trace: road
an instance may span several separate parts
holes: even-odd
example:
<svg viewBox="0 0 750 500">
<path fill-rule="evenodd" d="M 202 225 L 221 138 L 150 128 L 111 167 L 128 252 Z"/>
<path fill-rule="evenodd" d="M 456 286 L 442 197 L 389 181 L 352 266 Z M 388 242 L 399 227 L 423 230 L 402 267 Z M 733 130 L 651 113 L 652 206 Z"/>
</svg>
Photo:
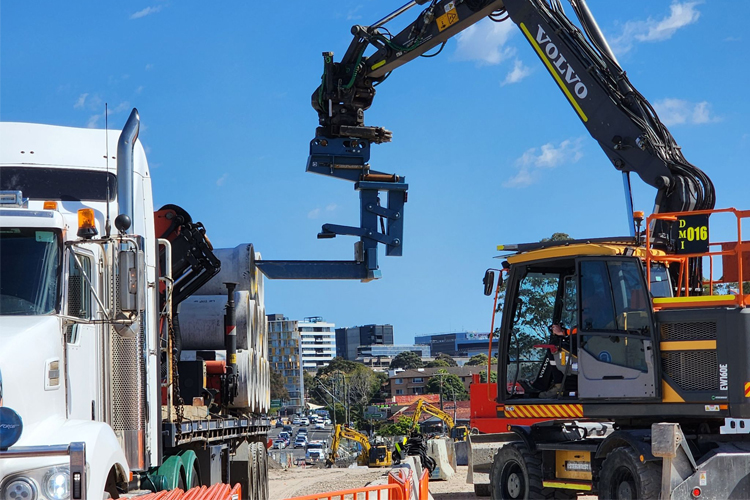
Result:
<svg viewBox="0 0 750 500">
<path fill-rule="evenodd" d="M 279 450 L 275 449 L 270 450 L 270 456 L 280 463 L 286 463 L 290 454 L 292 455 L 292 463 L 296 463 L 297 459 L 305 457 L 305 448 L 297 448 L 295 449 L 291 447 Z M 333 426 L 326 426 L 325 429 L 314 429 L 313 426 L 305 426 L 308 431 L 308 441 L 318 440 L 325 441 L 328 447 L 330 447 L 332 436 Z M 283 429 L 281 428 L 273 428 L 269 433 L 270 438 L 275 439 Z M 292 425 L 292 434 L 293 438 L 296 436 L 300 426 Z M 292 447 L 294 440 L 292 438 Z"/>
</svg>

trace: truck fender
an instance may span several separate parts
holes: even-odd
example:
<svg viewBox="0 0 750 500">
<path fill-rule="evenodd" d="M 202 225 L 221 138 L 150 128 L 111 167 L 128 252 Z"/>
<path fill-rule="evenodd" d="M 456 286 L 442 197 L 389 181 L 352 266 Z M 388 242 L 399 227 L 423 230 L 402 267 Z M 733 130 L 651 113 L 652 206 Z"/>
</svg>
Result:
<svg viewBox="0 0 750 500">
<path fill-rule="evenodd" d="M 522 441 L 530 451 L 535 451 L 536 448 L 534 440 L 532 436 L 532 428 L 528 426 L 511 425 L 509 431 L 510 432 L 515 434 L 519 437 L 519 441 Z"/>
<path fill-rule="evenodd" d="M 195 451 L 191 450 L 183 450 L 178 455 L 183 465 L 185 477 L 186 490 L 189 486 L 189 482 L 191 477 L 190 474 L 193 469 L 197 471 L 198 476 L 201 486 L 204 482 L 201 473 L 198 460 Z"/>
<path fill-rule="evenodd" d="M 177 488 L 179 484 L 179 480 L 181 477 L 185 478 L 185 468 L 183 463 L 181 457 L 177 455 L 173 455 L 166 459 L 158 469 L 157 474 L 164 477 L 164 481 L 162 485 L 165 490 L 172 490 Z M 183 479 L 183 484 L 186 482 Z"/>
<path fill-rule="evenodd" d="M 628 446 L 634 450 L 641 457 L 643 462 L 662 460 L 654 456 L 651 451 L 650 439 L 647 441 L 650 436 L 650 429 L 639 429 L 637 430 L 624 430 L 616 431 L 609 435 L 604 440 L 599 446 L 595 454 L 595 458 L 600 459 L 604 459 L 613 450 L 619 447 Z"/>
</svg>

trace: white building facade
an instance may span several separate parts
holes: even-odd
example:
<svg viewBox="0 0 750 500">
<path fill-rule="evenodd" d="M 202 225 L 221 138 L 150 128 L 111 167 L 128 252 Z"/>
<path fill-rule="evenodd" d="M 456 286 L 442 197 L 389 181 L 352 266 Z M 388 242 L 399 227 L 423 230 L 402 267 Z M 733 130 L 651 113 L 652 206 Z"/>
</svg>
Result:
<svg viewBox="0 0 750 500">
<path fill-rule="evenodd" d="M 326 322 L 320 317 L 307 317 L 302 321 L 298 321 L 298 326 L 300 338 L 302 369 L 314 373 L 320 368 L 327 366 L 336 354 L 335 324 Z"/>
</svg>

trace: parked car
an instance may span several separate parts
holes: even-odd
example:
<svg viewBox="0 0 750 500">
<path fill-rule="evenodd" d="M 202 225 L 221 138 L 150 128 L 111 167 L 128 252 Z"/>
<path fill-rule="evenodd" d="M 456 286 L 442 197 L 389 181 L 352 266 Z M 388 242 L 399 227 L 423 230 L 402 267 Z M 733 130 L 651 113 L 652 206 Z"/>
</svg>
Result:
<svg viewBox="0 0 750 500">
<path fill-rule="evenodd" d="M 273 441 L 273 448 L 276 449 L 281 449 L 286 448 L 288 444 L 286 440 L 282 438 L 280 438 Z"/>
</svg>

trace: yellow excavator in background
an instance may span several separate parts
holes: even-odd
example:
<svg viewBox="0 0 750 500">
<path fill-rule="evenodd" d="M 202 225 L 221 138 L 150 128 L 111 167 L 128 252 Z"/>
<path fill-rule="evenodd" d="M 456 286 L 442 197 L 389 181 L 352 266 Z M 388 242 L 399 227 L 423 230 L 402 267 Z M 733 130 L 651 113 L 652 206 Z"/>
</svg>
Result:
<svg viewBox="0 0 750 500">
<path fill-rule="evenodd" d="M 466 441 L 468 434 L 469 434 L 468 427 L 464 425 L 456 426 L 454 420 L 450 415 L 438 408 L 428 403 L 424 400 L 420 399 L 417 404 L 412 421 L 409 433 L 411 434 L 418 425 L 419 420 L 423 412 L 436 417 L 443 421 L 448 428 L 449 435 L 456 441 Z"/>
<path fill-rule="evenodd" d="M 367 466 L 372 468 L 381 467 L 390 467 L 392 464 L 392 454 L 385 442 L 375 442 L 371 443 L 369 438 L 364 434 L 343 425 L 337 423 L 331 446 L 331 450 L 326 461 L 326 466 L 330 467 L 335 464 L 338 450 L 342 439 L 347 439 L 358 442 L 362 447 L 362 451 L 358 457 L 357 461 L 359 466 Z"/>
</svg>

